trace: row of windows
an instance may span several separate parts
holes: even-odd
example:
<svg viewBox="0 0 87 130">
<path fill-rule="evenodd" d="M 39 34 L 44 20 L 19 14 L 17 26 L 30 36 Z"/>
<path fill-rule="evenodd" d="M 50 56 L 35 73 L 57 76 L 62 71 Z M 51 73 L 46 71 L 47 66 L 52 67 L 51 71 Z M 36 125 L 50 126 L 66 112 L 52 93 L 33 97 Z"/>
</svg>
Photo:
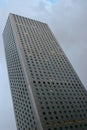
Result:
<svg viewBox="0 0 87 130">
<path fill-rule="evenodd" d="M 15 17 L 16 27 L 19 39 L 22 46 L 21 50 L 24 52 L 23 58 L 24 56 L 25 63 L 28 69 L 27 70 L 28 73 L 32 82 L 31 84 L 33 93 L 34 95 L 37 106 L 38 111 L 40 112 L 40 116 L 41 120 L 44 120 L 44 124 L 46 124 L 53 121 L 53 122 L 60 121 L 63 123 L 63 121 L 68 121 L 69 119 L 72 123 L 72 120 L 81 119 L 81 120 L 87 118 L 87 99 L 86 101 L 87 96 L 86 92 L 75 73 L 72 67 L 58 44 L 48 28 L 45 24 L 41 24 L 38 22 L 29 19 L 25 19 L 21 17 Z M 67 128 L 67 130 L 73 129 L 74 130 L 74 124 L 69 127 L 68 123 L 66 127 L 62 127 L 58 128 L 56 125 L 55 129 L 51 122 L 51 129 L 46 127 L 47 130 L 55 130 L 59 129 L 64 130 Z M 83 123 L 83 127 L 85 127 L 84 125 Z M 81 126 L 77 126 L 75 127 L 79 127 Z M 14 86 L 13 82 L 12 85 Z"/>
<path fill-rule="evenodd" d="M 18 130 L 27 130 L 31 129 L 36 130 L 37 128 L 36 120 L 34 116 L 34 112 L 33 110 L 31 101 L 29 95 L 26 84 L 24 76 L 22 69 L 22 68 L 19 57 L 17 50 L 15 41 L 13 36 L 12 29 L 10 23 L 10 22 L 9 20 L 6 26 L 6 31 L 4 31 L 9 33 L 4 36 L 8 39 L 5 41 L 6 47 L 7 45 L 6 50 L 6 56 L 8 68 L 10 82 L 12 95 L 14 107 L 16 118 L 16 119 Z"/>
</svg>

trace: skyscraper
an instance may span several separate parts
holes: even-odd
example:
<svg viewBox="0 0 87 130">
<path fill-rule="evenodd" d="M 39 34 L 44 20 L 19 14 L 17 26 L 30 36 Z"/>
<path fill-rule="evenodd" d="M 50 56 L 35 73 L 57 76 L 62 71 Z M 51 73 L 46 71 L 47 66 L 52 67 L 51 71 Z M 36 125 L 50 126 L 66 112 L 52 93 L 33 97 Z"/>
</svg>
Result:
<svg viewBox="0 0 87 130">
<path fill-rule="evenodd" d="M 8 72 L 12 97 L 17 127 L 18 130 L 87 130 L 87 92 L 84 87 L 69 61 L 53 35 L 50 30 L 47 24 L 34 20 L 19 16 L 18 15 L 10 14 L 7 21 L 3 34 L 4 44 L 6 56 Z"/>
</svg>

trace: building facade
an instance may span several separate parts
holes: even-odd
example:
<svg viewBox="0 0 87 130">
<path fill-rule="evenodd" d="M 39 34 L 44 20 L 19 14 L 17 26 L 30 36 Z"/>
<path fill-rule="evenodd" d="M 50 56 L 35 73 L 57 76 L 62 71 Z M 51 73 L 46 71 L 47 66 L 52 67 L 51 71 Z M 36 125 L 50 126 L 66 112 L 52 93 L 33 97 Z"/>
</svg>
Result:
<svg viewBox="0 0 87 130">
<path fill-rule="evenodd" d="M 69 61 L 50 30 L 47 24 L 34 20 L 19 16 L 18 15 L 10 14 L 7 21 L 3 34 L 4 45 L 7 63 L 8 72 L 13 103 L 17 128 L 19 130 L 87 130 L 87 92 L 80 80 Z"/>
</svg>

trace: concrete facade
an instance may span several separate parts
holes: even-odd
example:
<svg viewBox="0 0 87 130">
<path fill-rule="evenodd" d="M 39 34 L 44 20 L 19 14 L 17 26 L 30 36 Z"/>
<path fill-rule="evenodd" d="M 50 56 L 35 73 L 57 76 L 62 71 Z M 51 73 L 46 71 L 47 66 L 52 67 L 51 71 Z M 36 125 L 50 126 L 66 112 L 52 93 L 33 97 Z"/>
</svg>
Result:
<svg viewBox="0 0 87 130">
<path fill-rule="evenodd" d="M 19 16 L 18 15 L 10 14 L 7 21 L 3 34 L 4 45 L 5 49 L 9 78 L 12 97 L 17 127 L 18 130 L 87 130 L 87 92 L 84 87 L 69 61 L 65 55 L 63 51 L 50 30 L 47 24 L 34 20 Z"/>
</svg>

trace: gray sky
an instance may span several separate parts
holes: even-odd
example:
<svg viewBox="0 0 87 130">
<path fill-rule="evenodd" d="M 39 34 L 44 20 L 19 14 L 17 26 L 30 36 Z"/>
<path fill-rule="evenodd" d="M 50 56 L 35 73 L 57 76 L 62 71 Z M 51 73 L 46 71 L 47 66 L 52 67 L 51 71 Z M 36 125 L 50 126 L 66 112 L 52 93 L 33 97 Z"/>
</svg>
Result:
<svg viewBox="0 0 87 130">
<path fill-rule="evenodd" d="M 11 97 L 9 83 L 6 65 L 4 50 L 2 38 L 2 34 L 7 18 L 9 13 L 13 13 L 17 14 L 45 22 L 49 25 L 56 38 L 63 49 L 65 53 L 69 59 L 82 82 L 86 88 L 87 89 L 87 41 L 87 0 L 31 0 L 0 0 L 0 85 L 0 130 L 16 130 L 16 127 L 15 122 L 13 109 Z"/>
</svg>

